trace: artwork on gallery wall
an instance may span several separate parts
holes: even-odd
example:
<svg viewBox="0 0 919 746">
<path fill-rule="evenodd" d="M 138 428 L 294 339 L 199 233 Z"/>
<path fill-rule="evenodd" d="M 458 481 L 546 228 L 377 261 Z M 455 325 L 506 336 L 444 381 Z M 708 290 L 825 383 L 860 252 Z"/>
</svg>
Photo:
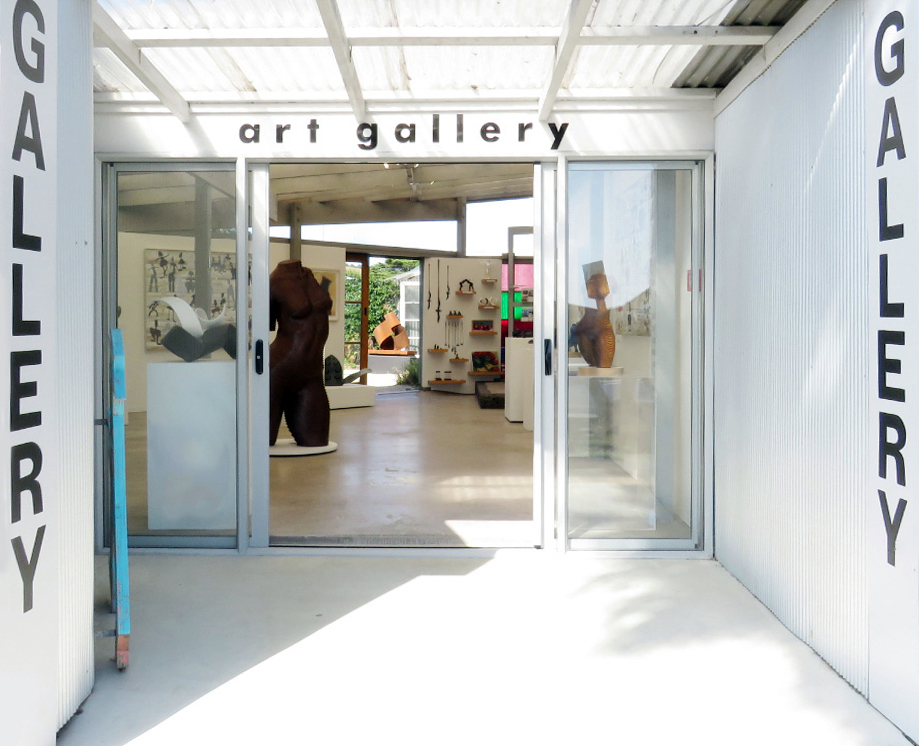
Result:
<svg viewBox="0 0 919 746">
<path fill-rule="evenodd" d="M 472 321 L 472 331 L 475 333 L 492 333 L 494 330 L 494 321 L 490 319 L 477 319 Z"/>
<path fill-rule="evenodd" d="M 321 287 L 327 290 L 332 300 L 332 306 L 329 315 L 329 321 L 337 321 L 339 317 L 339 308 L 338 295 L 340 284 L 340 270 L 310 268 Z"/>
<path fill-rule="evenodd" d="M 611 315 L 613 325 L 616 335 L 627 336 L 650 336 L 651 330 L 651 302 L 649 289 L 641 293 L 626 304 L 614 308 Z"/>
<path fill-rule="evenodd" d="M 199 279 L 195 276 L 195 252 L 160 249 L 145 249 L 144 256 L 145 349 L 150 350 L 162 349 L 162 339 L 178 322 L 175 311 L 167 305 L 159 302 L 162 298 L 175 297 L 184 301 L 197 311 L 196 294 Z M 210 268 L 211 299 L 207 309 L 200 309 L 207 319 L 222 318 L 226 324 L 236 324 L 236 289 L 237 281 L 236 258 L 232 252 L 212 252 Z"/>
<path fill-rule="evenodd" d="M 472 353 L 473 372 L 495 372 L 500 371 L 500 363 L 495 352 L 489 351 L 477 351 Z"/>
</svg>

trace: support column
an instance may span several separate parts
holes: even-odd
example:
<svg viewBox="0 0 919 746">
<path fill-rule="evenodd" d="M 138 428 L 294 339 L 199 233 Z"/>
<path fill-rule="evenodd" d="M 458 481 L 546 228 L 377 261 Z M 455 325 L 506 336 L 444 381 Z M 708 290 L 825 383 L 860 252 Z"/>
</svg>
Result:
<svg viewBox="0 0 919 746">
<path fill-rule="evenodd" d="M 299 203 L 291 203 L 289 210 L 289 218 L 291 234 L 290 235 L 290 259 L 302 261 L 301 214 L 301 208 Z"/>
<path fill-rule="evenodd" d="M 212 214 L 212 187 L 202 179 L 196 178 L 195 193 L 195 223 L 194 227 L 195 249 L 195 292 L 193 305 L 204 310 L 209 318 L 211 315 L 212 294 L 210 265 L 211 261 Z"/>
</svg>

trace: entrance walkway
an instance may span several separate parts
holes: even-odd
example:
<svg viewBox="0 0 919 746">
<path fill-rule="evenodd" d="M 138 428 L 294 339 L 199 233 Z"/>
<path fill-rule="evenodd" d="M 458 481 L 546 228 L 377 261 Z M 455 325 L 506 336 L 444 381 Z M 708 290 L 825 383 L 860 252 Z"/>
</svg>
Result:
<svg viewBox="0 0 919 746">
<path fill-rule="evenodd" d="M 133 623 L 130 666 L 124 674 L 114 670 L 112 639 L 97 641 L 95 691 L 59 737 L 60 746 L 135 746 L 337 744 L 605 744 L 649 746 L 668 744 L 820 746 L 906 746 L 907 740 L 714 561 L 595 559 L 511 551 L 492 559 L 131 556 Z M 99 557 L 100 593 L 104 585 L 104 560 Z"/>
</svg>

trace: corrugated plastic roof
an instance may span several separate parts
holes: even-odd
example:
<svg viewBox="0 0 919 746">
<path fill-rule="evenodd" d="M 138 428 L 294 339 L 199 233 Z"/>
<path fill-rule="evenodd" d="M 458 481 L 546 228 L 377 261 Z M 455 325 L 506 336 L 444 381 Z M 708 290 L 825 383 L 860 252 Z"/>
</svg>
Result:
<svg viewBox="0 0 919 746">
<path fill-rule="evenodd" d="M 369 101 L 408 96 L 422 101 L 427 96 L 488 96 L 490 100 L 509 100 L 604 96 L 612 89 L 668 90 L 674 87 L 723 87 L 774 28 L 750 45 L 741 39 L 726 47 L 723 39 L 739 26 L 763 26 L 785 23 L 805 0 L 100 0 L 98 5 L 123 34 L 122 43 L 156 69 L 187 102 L 269 100 L 316 102 Z M 107 48 L 117 46 L 110 31 L 97 33 L 94 81 L 99 100 L 159 95 L 138 70 L 131 70 Z M 697 29 L 720 27 L 717 46 L 703 46 Z M 567 51 L 564 33 L 569 17 L 575 19 L 575 44 Z M 615 37 L 633 31 L 648 38 L 647 44 Z M 560 83 L 552 84 L 558 56 L 562 61 Z M 680 31 L 693 44 L 673 44 Z"/>
</svg>

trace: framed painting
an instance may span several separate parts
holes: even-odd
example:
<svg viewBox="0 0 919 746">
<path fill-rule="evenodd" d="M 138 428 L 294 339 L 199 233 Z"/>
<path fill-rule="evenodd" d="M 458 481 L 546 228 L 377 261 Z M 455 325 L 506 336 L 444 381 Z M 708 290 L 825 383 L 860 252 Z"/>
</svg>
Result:
<svg viewBox="0 0 919 746">
<path fill-rule="evenodd" d="M 194 308 L 199 308 L 197 296 L 200 292 L 194 266 L 194 251 L 181 251 L 162 249 L 145 249 L 144 256 L 145 349 L 150 350 L 162 349 L 161 339 L 177 322 L 174 312 L 166 305 L 157 301 L 165 297 L 176 297 L 186 301 Z M 209 320 L 222 315 L 227 323 L 236 324 L 236 293 L 237 275 L 234 254 L 227 252 L 212 252 L 210 263 L 210 301 L 207 309 L 201 309 Z"/>
</svg>

